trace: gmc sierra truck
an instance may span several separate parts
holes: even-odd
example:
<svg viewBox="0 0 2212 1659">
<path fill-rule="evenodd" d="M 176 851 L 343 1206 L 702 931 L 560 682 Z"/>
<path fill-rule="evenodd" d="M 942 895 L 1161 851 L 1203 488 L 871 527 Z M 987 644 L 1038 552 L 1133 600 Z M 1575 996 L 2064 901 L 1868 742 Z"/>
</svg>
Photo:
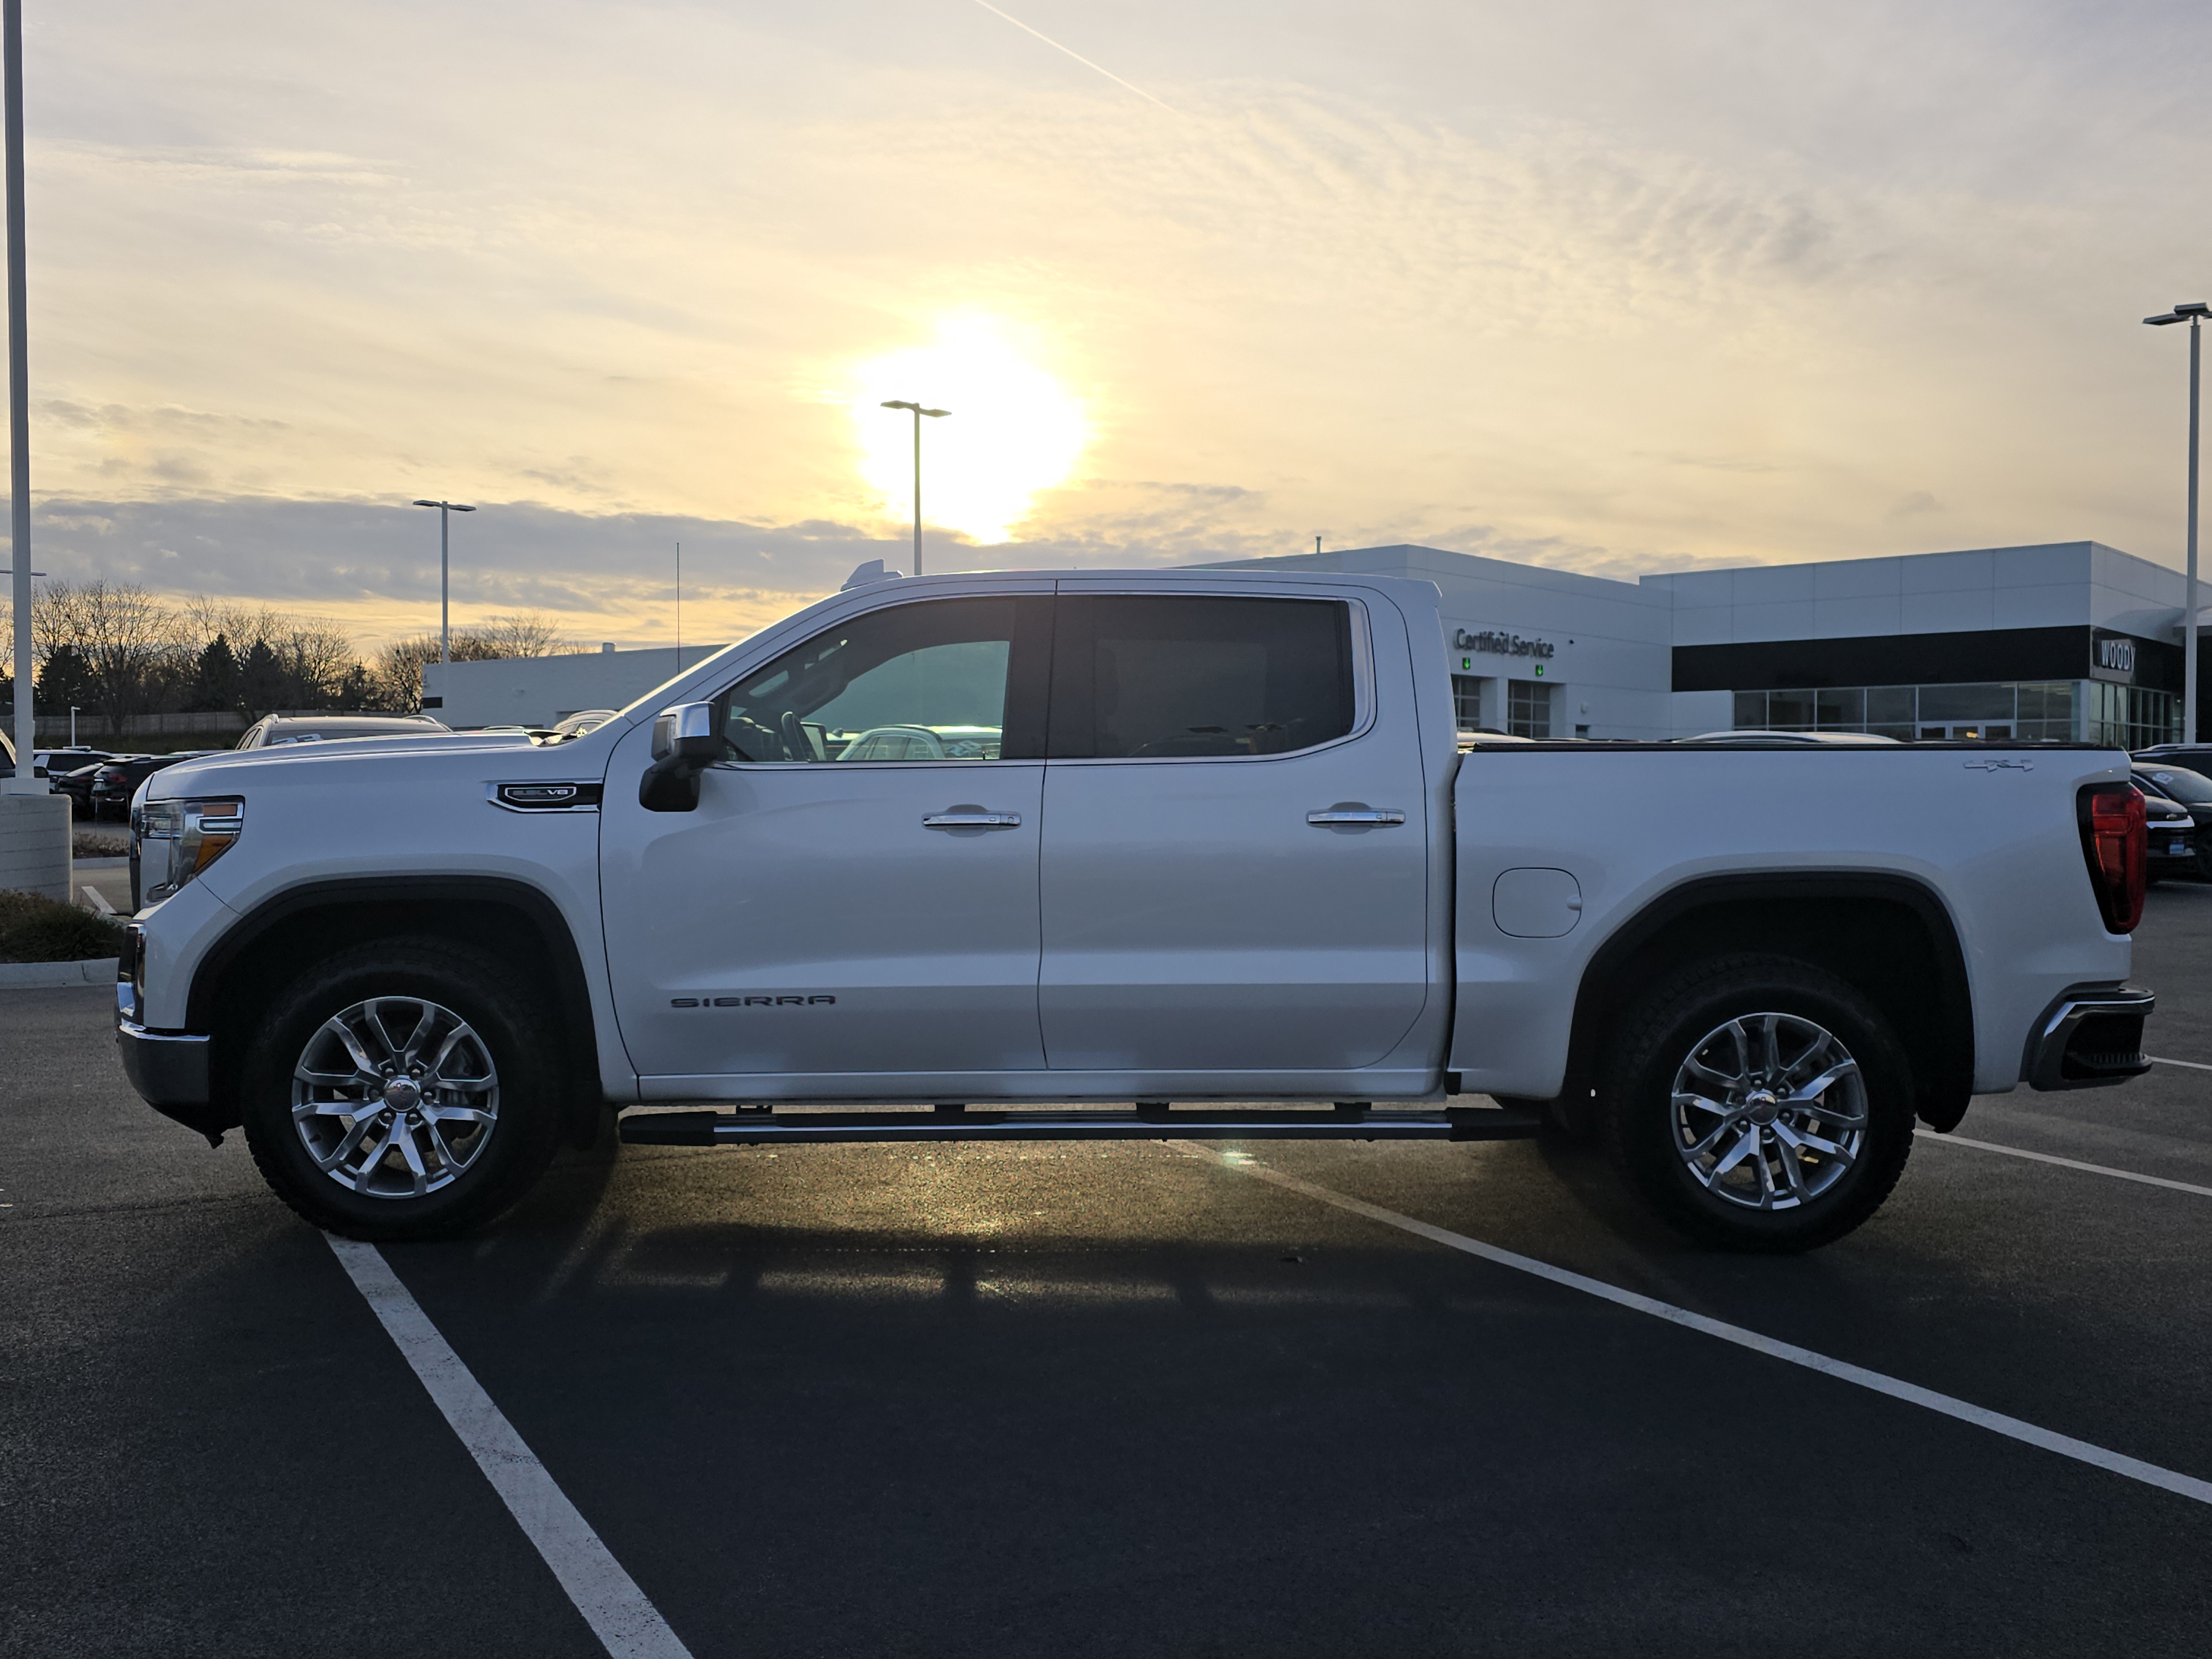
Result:
<svg viewBox="0 0 2212 1659">
<path fill-rule="evenodd" d="M 133 811 L 141 892 L 118 993 L 125 1068 L 148 1103 L 213 1140 L 240 1125 L 265 1178 L 307 1219 L 360 1238 L 404 1239 L 483 1224 L 518 1200 L 564 1140 L 588 1143 L 612 1109 L 624 1141 L 708 1145 L 1065 1138 L 1504 1139 L 1546 1128 L 1601 1140 L 1632 1186 L 1681 1230 L 1725 1248 L 1788 1251 L 1832 1241 L 1872 1214 L 1901 1176 L 1917 1121 L 1948 1132 L 1977 1093 L 2109 1085 L 2138 1074 L 2149 993 L 2126 985 L 2146 875 L 2143 806 L 2120 751 L 2063 745 L 1477 743 L 1462 752 L 1433 586 L 1395 579 L 1192 571 L 902 576 L 864 568 L 844 590 L 710 659 L 583 736 L 428 735 L 213 755 L 154 775 Z"/>
</svg>

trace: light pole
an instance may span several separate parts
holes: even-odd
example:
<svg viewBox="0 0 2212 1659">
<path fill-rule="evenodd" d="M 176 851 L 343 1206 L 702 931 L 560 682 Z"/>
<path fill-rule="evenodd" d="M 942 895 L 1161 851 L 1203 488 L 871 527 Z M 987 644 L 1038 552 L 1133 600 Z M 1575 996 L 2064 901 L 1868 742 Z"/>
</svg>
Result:
<svg viewBox="0 0 2212 1659">
<path fill-rule="evenodd" d="M 450 661 L 449 591 L 448 582 L 449 558 L 448 516 L 451 512 L 474 512 L 475 507 L 440 501 L 417 500 L 411 504 L 420 507 L 434 507 L 441 510 L 441 665 L 445 667 Z"/>
<path fill-rule="evenodd" d="M 22 762 L 11 787 L 19 793 L 31 790 L 31 757 L 35 748 L 33 675 L 31 535 L 27 408 L 27 319 L 21 0 L 0 0 L 0 78 L 4 80 L 4 101 L 9 350 L 9 401 L 11 436 L 10 474 L 15 745 Z"/>
<path fill-rule="evenodd" d="M 914 401 L 889 400 L 881 404 L 884 408 L 910 411 L 914 417 L 913 462 L 914 527 L 914 574 L 918 576 L 922 574 L 921 462 L 921 419 L 924 417 L 944 417 L 951 410 L 927 408 Z"/>
<path fill-rule="evenodd" d="M 2190 389 L 2188 438 L 2186 528 L 2186 586 L 2183 630 L 2185 653 L 2184 743 L 2194 744 L 2197 739 L 2198 659 L 2198 485 L 2201 366 L 2201 323 L 2212 311 L 2212 305 L 2201 301 L 2175 305 L 2170 313 L 2142 319 L 2148 325 L 2163 326 L 2187 321 L 2190 332 Z"/>
<path fill-rule="evenodd" d="M 80 710 L 80 706 L 71 705 L 70 708 L 70 746 L 73 749 L 77 746 L 77 733 L 76 717 Z"/>
</svg>

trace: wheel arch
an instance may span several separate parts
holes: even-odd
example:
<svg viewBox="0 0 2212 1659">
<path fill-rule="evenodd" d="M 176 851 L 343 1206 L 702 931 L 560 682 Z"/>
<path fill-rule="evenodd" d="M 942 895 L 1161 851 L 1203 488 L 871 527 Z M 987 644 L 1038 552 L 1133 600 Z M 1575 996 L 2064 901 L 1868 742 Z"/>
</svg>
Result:
<svg viewBox="0 0 2212 1659">
<path fill-rule="evenodd" d="M 574 1085 L 565 1105 L 571 1139 L 586 1145 L 598 1130 L 602 1097 L 593 1012 L 580 954 L 565 916 L 543 890 L 513 878 L 474 876 L 344 878 L 302 884 L 272 896 L 249 911 L 210 948 L 195 968 L 187 996 L 187 1029 L 210 1036 L 210 1096 L 228 1129 L 239 1124 L 238 1073 L 257 1013 L 275 986 L 331 950 L 383 938 L 416 937 L 454 939 L 498 955 L 547 996 L 556 1015 Z"/>
<path fill-rule="evenodd" d="M 1593 955 L 1577 985 L 1562 1109 L 1572 1119 L 1588 1104 L 1602 1046 L 1618 1019 L 1656 974 L 1675 962 L 1723 951 L 1769 951 L 1808 962 L 1838 975 L 1869 996 L 1895 1026 L 1913 1069 L 1916 1115 L 1939 1132 L 1956 1127 L 1972 1094 L 1975 1054 L 1972 993 L 1956 924 L 1939 896 L 1917 878 L 1882 872 L 1838 871 L 1741 874 L 1695 878 L 1659 894 L 1613 933 Z"/>
</svg>

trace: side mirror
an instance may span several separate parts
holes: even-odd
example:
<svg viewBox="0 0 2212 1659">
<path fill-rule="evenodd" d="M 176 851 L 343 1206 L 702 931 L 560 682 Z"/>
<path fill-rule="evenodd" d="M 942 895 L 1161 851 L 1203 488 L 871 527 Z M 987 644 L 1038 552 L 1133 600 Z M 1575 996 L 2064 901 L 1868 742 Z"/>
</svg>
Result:
<svg viewBox="0 0 2212 1659">
<path fill-rule="evenodd" d="M 687 811 L 696 809 L 700 797 L 699 774 L 723 755 L 724 744 L 714 722 L 714 706 L 706 702 L 670 707 L 655 718 L 652 739 L 653 763 L 641 778 L 639 800 L 646 809 L 659 811 Z"/>
<path fill-rule="evenodd" d="M 714 720 L 714 704 L 708 702 L 695 702 L 665 708 L 655 719 L 652 740 L 652 757 L 657 762 L 674 757 L 696 759 L 705 764 L 718 757 L 720 746 Z"/>
</svg>

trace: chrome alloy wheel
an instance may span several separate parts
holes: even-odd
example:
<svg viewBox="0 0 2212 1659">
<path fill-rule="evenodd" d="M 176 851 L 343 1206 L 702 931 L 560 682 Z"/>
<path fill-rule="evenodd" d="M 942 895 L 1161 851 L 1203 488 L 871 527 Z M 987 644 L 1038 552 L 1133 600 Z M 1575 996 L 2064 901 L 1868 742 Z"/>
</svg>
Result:
<svg viewBox="0 0 2212 1659">
<path fill-rule="evenodd" d="M 1765 1012 L 1741 1016 L 1715 1029 L 1694 1045 L 1673 1080 L 1671 1121 L 1675 1149 L 1693 1178 L 1711 1194 L 1735 1206 L 1769 1211 L 1796 1207 L 1822 1195 L 1850 1170 L 1864 1146 L 1869 1120 L 1865 1085 L 1856 1062 L 1836 1036 L 1809 1019 L 1790 1014 Z"/>
<path fill-rule="evenodd" d="M 416 1198 L 447 1186 L 472 1164 L 489 1142 L 498 1114 L 499 1091 L 495 1066 L 482 1039 L 458 1013 L 415 996 L 386 996 L 359 1001 L 326 1020 L 311 1036 L 295 1066 L 292 1096 L 293 1123 L 308 1154 L 325 1174 L 351 1191 L 370 1197 Z"/>
</svg>

